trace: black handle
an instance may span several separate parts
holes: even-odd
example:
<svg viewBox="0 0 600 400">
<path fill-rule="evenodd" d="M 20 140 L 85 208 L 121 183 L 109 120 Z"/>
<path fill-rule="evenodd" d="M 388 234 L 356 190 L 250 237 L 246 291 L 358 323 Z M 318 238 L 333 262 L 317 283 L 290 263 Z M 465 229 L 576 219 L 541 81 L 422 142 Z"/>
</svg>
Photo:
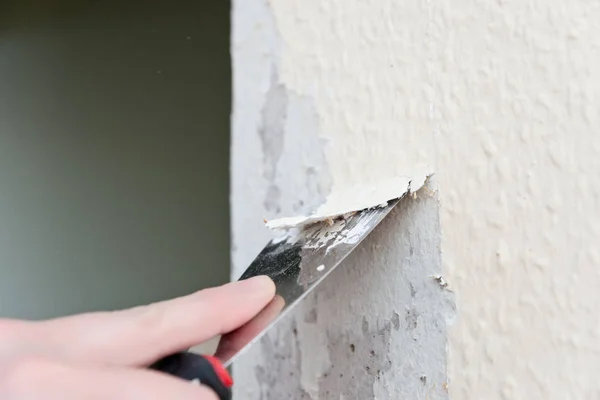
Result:
<svg viewBox="0 0 600 400">
<path fill-rule="evenodd" d="M 166 357 L 151 365 L 150 368 L 159 371 L 187 380 L 210 387 L 218 396 L 220 400 L 231 400 L 231 387 L 233 382 L 228 372 L 222 365 L 218 359 L 212 356 L 201 355 L 188 352 L 180 352 Z"/>
</svg>

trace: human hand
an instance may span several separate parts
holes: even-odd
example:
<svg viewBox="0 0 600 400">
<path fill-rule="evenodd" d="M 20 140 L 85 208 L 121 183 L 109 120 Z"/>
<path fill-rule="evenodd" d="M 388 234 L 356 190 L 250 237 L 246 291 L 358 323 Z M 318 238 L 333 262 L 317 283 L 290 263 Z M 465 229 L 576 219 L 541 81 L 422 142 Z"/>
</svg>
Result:
<svg viewBox="0 0 600 400">
<path fill-rule="evenodd" d="M 170 354 L 187 349 L 218 335 L 234 331 L 248 322 L 273 300 L 276 288 L 268 277 L 256 277 L 200 291 L 180 298 L 116 312 L 97 312 L 41 321 L 0 320 L 0 399 L 7 400 L 63 400 L 138 399 L 151 400 L 178 399 L 217 400 L 216 396 L 210 389 L 146 368 L 155 361 Z"/>
</svg>

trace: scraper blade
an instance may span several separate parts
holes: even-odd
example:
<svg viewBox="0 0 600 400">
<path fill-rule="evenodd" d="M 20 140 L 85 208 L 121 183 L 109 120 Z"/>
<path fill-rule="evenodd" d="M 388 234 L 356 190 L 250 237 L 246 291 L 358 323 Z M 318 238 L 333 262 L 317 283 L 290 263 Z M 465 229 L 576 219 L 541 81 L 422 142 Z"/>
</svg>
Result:
<svg viewBox="0 0 600 400">
<path fill-rule="evenodd" d="M 220 360 L 207 356 L 202 356 L 185 352 L 170 356 L 156 363 L 151 368 L 212 387 L 221 399 L 230 399 L 231 379 L 225 369 L 267 332 L 334 270 L 386 216 L 398 203 L 400 199 L 394 199 L 378 206 L 356 212 L 305 224 L 283 230 L 280 236 L 270 241 L 241 276 L 240 280 L 266 274 L 274 281 L 276 288 L 276 296 L 255 318 L 239 329 L 222 337 L 217 350 Z"/>
<path fill-rule="evenodd" d="M 332 272 L 386 216 L 400 200 L 396 199 L 388 202 L 386 205 L 365 210 L 335 220 L 323 221 L 299 228 L 287 230 L 281 236 L 270 241 L 255 259 L 240 278 L 242 280 L 261 275 L 267 275 L 274 281 L 276 288 L 276 297 L 250 324 L 255 324 L 254 329 L 256 333 L 242 348 L 232 349 L 230 354 L 223 359 L 224 366 L 228 366 L 249 347 L 257 341 Z M 223 337 L 220 346 L 226 348 L 229 341 L 239 343 L 234 332 Z M 272 308 L 280 308 L 279 312 L 273 313 Z M 280 306 L 273 305 L 279 301 Z"/>
</svg>

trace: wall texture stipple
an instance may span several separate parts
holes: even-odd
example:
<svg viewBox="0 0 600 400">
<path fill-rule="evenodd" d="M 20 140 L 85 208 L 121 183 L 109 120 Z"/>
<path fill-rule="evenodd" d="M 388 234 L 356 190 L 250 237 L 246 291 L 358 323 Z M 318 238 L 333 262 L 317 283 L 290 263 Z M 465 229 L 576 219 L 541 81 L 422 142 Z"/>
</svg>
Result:
<svg viewBox="0 0 600 400">
<path fill-rule="evenodd" d="M 457 294 L 459 322 L 450 332 L 450 367 L 451 393 L 456 398 L 549 399 L 600 398 L 600 384 L 592 372 L 600 365 L 600 294 L 596 289 L 600 283 L 597 222 L 600 215 L 600 118 L 598 100 L 600 93 L 600 60 L 598 56 L 600 3 L 581 0 L 568 2 L 506 1 L 446 2 L 434 11 L 436 26 L 442 33 L 434 55 L 443 131 L 437 139 L 444 260 L 450 282 Z"/>
<path fill-rule="evenodd" d="M 427 163 L 437 172 L 429 188 L 437 193 L 432 197 L 423 192 L 415 202 L 409 202 L 352 257 L 303 307 L 241 364 L 236 373 L 247 389 L 239 398 L 369 399 L 446 398 L 466 399 L 600 399 L 600 384 L 593 371 L 600 367 L 600 250 L 600 133 L 600 56 L 600 1 L 403 0 L 267 0 L 251 2 L 239 0 L 233 2 L 234 104 L 232 166 L 234 262 L 234 279 L 268 239 L 261 219 L 303 213 L 317 207 L 329 193 L 351 185 L 409 173 L 416 164 Z M 267 119 L 275 127 L 265 148 L 263 116 L 275 111 L 267 100 L 275 82 L 286 91 L 287 107 L 281 118 Z M 441 272 L 456 296 L 456 323 L 452 292 L 438 290 L 430 276 Z M 391 362 L 371 379 L 368 371 Z M 278 367 L 268 375 L 264 367 L 275 360 Z M 263 154 L 275 144 L 279 154 Z M 279 197 L 267 196 L 274 184 Z"/>
</svg>

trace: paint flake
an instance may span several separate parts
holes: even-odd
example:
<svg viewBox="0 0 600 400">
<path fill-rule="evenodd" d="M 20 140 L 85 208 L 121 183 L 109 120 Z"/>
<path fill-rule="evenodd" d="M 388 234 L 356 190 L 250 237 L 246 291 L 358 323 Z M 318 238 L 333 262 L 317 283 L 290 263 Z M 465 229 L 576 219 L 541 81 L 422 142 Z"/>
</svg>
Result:
<svg viewBox="0 0 600 400">
<path fill-rule="evenodd" d="M 275 230 L 299 227 L 326 220 L 331 226 L 336 219 L 367 209 L 387 206 L 388 202 L 401 197 L 407 193 L 415 193 L 424 185 L 431 172 L 424 172 L 408 176 L 402 176 L 367 185 L 357 185 L 341 190 L 335 191 L 327 198 L 326 202 L 310 215 L 281 218 L 265 222 L 268 228 Z"/>
</svg>

